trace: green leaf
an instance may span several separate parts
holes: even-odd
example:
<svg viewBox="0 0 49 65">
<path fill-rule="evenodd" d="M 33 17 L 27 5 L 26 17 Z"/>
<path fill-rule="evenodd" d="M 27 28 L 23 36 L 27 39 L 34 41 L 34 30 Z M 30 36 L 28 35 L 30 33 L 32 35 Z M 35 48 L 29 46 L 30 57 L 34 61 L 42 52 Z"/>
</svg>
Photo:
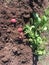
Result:
<svg viewBox="0 0 49 65">
<path fill-rule="evenodd" d="M 41 45 L 42 41 L 41 37 L 37 37 L 37 43 L 40 43 Z"/>
<path fill-rule="evenodd" d="M 47 20 L 46 16 L 43 16 L 43 21 L 45 21 L 46 23 Z"/>
<path fill-rule="evenodd" d="M 33 18 L 30 18 L 30 24 L 33 25 Z"/>
<path fill-rule="evenodd" d="M 43 20 L 41 22 L 41 26 L 43 26 L 47 23 L 47 19 L 46 16 L 44 16 L 40 19 Z"/>
<path fill-rule="evenodd" d="M 41 23 L 41 19 L 42 18 L 38 17 L 38 23 Z"/>
<path fill-rule="evenodd" d="M 40 16 L 36 13 L 33 13 L 33 17 L 36 19 Z"/>
<path fill-rule="evenodd" d="M 36 52 L 40 55 L 42 55 L 44 53 L 41 51 Z"/>
<path fill-rule="evenodd" d="M 41 22 L 41 18 L 39 16 L 38 18 L 34 20 L 34 25 L 37 27 L 35 28 L 39 27 Z"/>
<path fill-rule="evenodd" d="M 45 32 L 47 29 L 46 25 L 43 29 Z"/>
</svg>

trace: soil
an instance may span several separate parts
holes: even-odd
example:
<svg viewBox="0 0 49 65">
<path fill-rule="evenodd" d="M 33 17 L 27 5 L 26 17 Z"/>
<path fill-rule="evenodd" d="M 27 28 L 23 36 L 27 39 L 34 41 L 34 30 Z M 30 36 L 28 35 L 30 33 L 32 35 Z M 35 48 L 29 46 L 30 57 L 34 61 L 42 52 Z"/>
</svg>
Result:
<svg viewBox="0 0 49 65">
<path fill-rule="evenodd" d="M 22 29 L 24 25 L 29 22 L 29 18 L 32 16 L 30 15 L 33 11 L 39 13 L 41 15 L 43 13 L 43 9 L 47 7 L 48 1 L 46 0 L 38 0 L 40 1 L 36 0 L 32 1 L 34 0 L 0 0 L 0 65 L 33 65 L 33 54 L 32 50 L 27 43 L 27 40 L 25 36 L 24 35 L 23 33 L 22 39 L 18 38 L 22 35 L 19 35 L 18 30 L 17 32 L 18 27 L 22 27 Z M 15 18 L 17 22 L 15 24 L 10 22 L 10 20 L 13 18 Z"/>
</svg>

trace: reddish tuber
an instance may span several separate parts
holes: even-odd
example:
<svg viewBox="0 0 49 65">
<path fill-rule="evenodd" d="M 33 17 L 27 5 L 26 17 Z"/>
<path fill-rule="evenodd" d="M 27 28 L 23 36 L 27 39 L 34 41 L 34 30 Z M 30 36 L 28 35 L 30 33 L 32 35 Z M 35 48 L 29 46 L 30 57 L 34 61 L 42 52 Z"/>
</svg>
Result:
<svg viewBox="0 0 49 65">
<path fill-rule="evenodd" d="M 20 26 L 20 28 L 18 28 L 18 32 L 21 32 L 19 33 L 23 32 L 23 30 Z"/>
<path fill-rule="evenodd" d="M 16 23 L 16 19 L 11 19 L 11 21 L 9 22 Z"/>
</svg>

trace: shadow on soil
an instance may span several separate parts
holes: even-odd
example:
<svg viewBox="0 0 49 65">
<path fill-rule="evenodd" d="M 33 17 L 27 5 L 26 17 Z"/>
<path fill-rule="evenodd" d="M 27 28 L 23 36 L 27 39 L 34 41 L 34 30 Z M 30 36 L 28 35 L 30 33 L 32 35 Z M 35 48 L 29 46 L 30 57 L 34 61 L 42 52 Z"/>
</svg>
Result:
<svg viewBox="0 0 49 65">
<path fill-rule="evenodd" d="M 33 54 L 33 65 L 37 65 L 38 60 L 38 56 Z"/>
</svg>

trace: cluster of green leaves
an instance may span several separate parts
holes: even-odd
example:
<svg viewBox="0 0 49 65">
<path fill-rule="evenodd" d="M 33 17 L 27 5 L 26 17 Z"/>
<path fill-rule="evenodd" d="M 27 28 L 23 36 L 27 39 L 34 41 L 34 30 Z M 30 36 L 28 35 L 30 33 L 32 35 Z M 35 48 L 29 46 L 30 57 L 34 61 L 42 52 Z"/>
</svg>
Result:
<svg viewBox="0 0 49 65">
<path fill-rule="evenodd" d="M 47 27 L 45 25 L 47 21 L 47 20 L 46 16 L 38 17 L 40 16 L 36 13 L 33 13 L 32 16 L 34 17 L 30 18 L 30 24 L 26 24 L 24 28 L 25 35 L 26 35 L 29 41 L 31 47 L 33 48 L 34 54 L 39 55 L 45 54 L 45 48 L 42 37 L 41 36 L 41 32 L 45 31 L 46 29 L 47 31 Z"/>
</svg>

